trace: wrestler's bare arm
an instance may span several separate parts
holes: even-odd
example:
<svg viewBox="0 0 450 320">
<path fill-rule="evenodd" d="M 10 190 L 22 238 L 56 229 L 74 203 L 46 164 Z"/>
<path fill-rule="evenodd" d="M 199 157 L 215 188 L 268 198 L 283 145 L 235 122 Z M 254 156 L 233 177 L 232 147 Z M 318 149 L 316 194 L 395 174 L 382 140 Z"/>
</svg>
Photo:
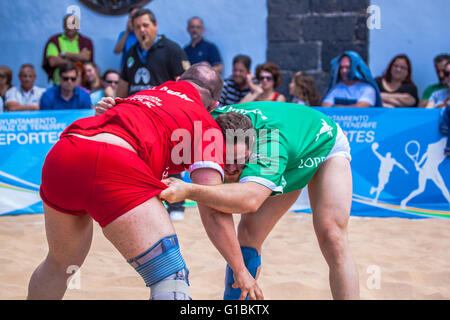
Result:
<svg viewBox="0 0 450 320">
<path fill-rule="evenodd" d="M 187 198 L 195 201 L 225 213 L 242 213 L 255 212 L 270 195 L 272 191 L 268 188 L 255 182 L 235 183 L 208 186 L 186 183 L 178 179 L 170 178 L 163 181 L 170 187 L 161 193 L 161 198 L 171 202 L 175 202 Z"/>
</svg>

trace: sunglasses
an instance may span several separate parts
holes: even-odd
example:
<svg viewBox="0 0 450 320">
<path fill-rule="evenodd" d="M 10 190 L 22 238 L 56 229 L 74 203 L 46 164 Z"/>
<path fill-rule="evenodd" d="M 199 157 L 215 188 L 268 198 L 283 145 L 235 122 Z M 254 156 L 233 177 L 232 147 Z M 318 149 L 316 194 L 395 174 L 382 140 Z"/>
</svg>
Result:
<svg viewBox="0 0 450 320">
<path fill-rule="evenodd" d="M 266 80 L 268 81 L 273 80 L 273 77 L 271 76 L 261 76 L 257 79 L 260 81 Z"/>
<path fill-rule="evenodd" d="M 105 81 L 109 84 L 118 84 L 119 82 L 120 81 L 107 80 Z"/>
<path fill-rule="evenodd" d="M 69 80 L 73 82 L 75 82 L 77 79 L 77 77 L 69 77 L 63 76 L 61 77 L 64 82 L 68 82 Z"/>
</svg>

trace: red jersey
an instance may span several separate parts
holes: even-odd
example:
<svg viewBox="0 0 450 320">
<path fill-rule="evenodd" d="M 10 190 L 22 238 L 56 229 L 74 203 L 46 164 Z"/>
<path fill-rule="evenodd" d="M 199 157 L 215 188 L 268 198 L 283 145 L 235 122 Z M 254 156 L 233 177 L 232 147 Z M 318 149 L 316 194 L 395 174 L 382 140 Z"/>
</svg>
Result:
<svg viewBox="0 0 450 320">
<path fill-rule="evenodd" d="M 203 105 L 199 93 L 190 83 L 183 81 L 174 82 L 170 81 L 159 86 L 139 92 L 125 99 L 116 99 L 116 106 L 99 116 L 95 116 L 77 120 L 66 129 L 61 136 L 62 137 L 70 133 L 75 133 L 87 136 L 91 136 L 101 133 L 109 133 L 120 137 L 128 142 L 136 151 L 139 157 L 145 161 L 154 172 L 156 178 L 162 179 L 168 174 L 183 172 L 186 168 L 191 171 L 200 168 L 208 167 L 218 170 L 223 178 L 223 170 L 225 155 L 225 145 L 222 133 L 216 122 Z"/>
</svg>

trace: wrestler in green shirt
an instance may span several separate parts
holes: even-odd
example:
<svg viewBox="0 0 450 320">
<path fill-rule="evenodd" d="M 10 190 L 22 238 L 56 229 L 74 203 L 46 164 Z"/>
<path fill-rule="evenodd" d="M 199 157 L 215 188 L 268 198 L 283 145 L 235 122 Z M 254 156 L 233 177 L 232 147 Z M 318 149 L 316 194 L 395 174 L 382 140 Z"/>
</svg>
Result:
<svg viewBox="0 0 450 320">
<path fill-rule="evenodd" d="M 221 114 L 233 111 L 244 115 L 250 118 L 253 124 L 256 135 L 256 139 L 250 159 L 241 173 L 240 182 L 256 182 L 265 186 L 272 190 L 272 195 L 294 191 L 305 187 L 316 171 L 318 167 L 327 156 L 335 143 L 337 127 L 334 121 L 322 113 L 309 107 L 303 105 L 288 103 L 283 104 L 266 101 L 260 101 L 227 106 L 214 110 L 211 115 L 215 118 Z"/>
</svg>

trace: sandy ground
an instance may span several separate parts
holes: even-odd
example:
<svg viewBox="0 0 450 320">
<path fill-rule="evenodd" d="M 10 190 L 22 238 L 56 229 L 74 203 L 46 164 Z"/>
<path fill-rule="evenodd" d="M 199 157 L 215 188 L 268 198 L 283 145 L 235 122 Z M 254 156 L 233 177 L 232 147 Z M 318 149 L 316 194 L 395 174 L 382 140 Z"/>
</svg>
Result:
<svg viewBox="0 0 450 320">
<path fill-rule="evenodd" d="M 365 299 L 450 299 L 450 220 L 431 219 L 415 220 L 388 218 L 363 218 L 351 217 L 349 225 L 349 238 L 359 273 L 361 297 Z M 279 222 L 266 241 L 263 247 L 263 266 L 258 280 L 266 299 L 282 300 L 331 299 L 328 280 L 328 268 L 320 251 L 313 231 L 311 214 L 288 212 Z M 47 247 L 42 214 L 0 217 L 0 300 L 25 299 L 29 279 L 33 271 L 46 255 Z M 65 299 L 148 299 L 149 293 L 142 280 L 104 237 L 99 227 L 95 225 L 92 247 L 78 277 L 71 282 L 71 288 L 66 292 Z M 202 225 L 196 208 L 188 208 L 184 221 L 175 222 L 175 227 L 179 236 L 182 253 L 190 271 L 191 293 L 193 299 L 208 299 L 217 300 L 222 298 L 225 263 L 221 256 L 208 239 Z M 235 215 L 235 223 L 240 218 Z"/>
</svg>

